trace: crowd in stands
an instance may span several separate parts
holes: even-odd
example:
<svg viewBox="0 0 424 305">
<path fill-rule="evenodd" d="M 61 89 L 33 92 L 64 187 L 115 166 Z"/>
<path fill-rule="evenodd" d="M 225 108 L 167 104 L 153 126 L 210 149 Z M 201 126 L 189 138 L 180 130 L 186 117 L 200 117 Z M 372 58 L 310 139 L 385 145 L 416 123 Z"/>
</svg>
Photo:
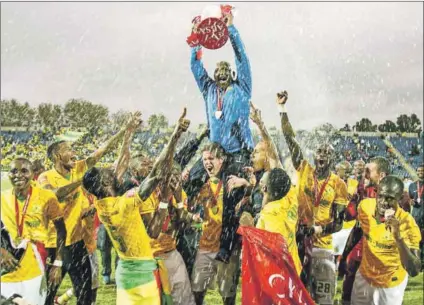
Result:
<svg viewBox="0 0 424 305">
<path fill-rule="evenodd" d="M 60 139 L 62 134 L 72 130 L 63 128 L 54 134 L 47 129 L 40 131 L 18 131 L 11 128 L 6 131 L 0 131 L 1 151 L 2 156 L 1 163 L 3 168 L 7 167 L 11 160 L 18 156 L 24 156 L 32 159 L 45 156 L 46 148 L 53 139 Z M 364 136 L 357 132 L 354 136 L 344 136 L 336 133 L 332 137 L 332 142 L 336 150 L 337 159 L 351 161 L 361 159 L 365 161 L 376 156 L 382 156 L 386 157 L 390 160 L 394 170 L 398 175 L 406 178 L 410 178 L 408 173 L 404 171 L 402 167 L 386 145 L 383 140 L 384 136 L 379 135 L 371 136 Z M 158 130 L 154 132 L 148 129 L 140 131 L 136 133 L 131 147 L 137 151 L 142 150 L 144 154 L 151 157 L 157 155 L 168 141 L 173 129 L 169 127 L 164 130 Z M 406 159 L 413 167 L 417 167 L 423 160 L 423 136 L 419 137 L 405 137 L 400 134 L 395 136 L 387 137 L 394 146 Z M 74 144 L 79 155 L 85 155 L 93 152 L 99 143 L 112 134 L 99 129 L 98 130 L 84 133 Z M 288 157 L 289 152 L 281 135 L 272 137 L 276 144 L 280 148 L 280 157 L 283 161 Z M 111 163 L 117 157 L 112 155 L 107 155 L 100 161 L 103 163 Z M 189 132 L 187 138 L 194 137 L 194 134 Z M 257 142 L 258 134 L 254 133 L 254 138 Z M 75 129 L 75 131 L 80 131 L 84 129 Z M 301 136 L 298 142 L 302 142 Z"/>
</svg>

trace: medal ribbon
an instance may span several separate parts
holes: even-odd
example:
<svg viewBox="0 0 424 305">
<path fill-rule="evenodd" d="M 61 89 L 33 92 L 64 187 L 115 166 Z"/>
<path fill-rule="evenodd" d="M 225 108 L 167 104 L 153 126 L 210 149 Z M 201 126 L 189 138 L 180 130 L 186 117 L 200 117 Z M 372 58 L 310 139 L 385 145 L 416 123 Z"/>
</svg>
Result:
<svg viewBox="0 0 424 305">
<path fill-rule="evenodd" d="M 331 175 L 330 173 L 322 185 L 320 190 L 319 193 L 317 192 L 318 190 L 318 180 L 315 173 L 313 174 L 314 182 L 314 198 L 314 206 L 317 207 L 319 206 L 323 193 L 326 186 L 327 185 Z M 318 194 L 318 196 L 316 195 Z"/>
<path fill-rule="evenodd" d="M 375 187 L 371 186 L 366 188 L 366 192 L 364 198 L 361 199 L 361 200 L 365 198 L 376 198 L 376 195 L 377 191 Z"/>
<path fill-rule="evenodd" d="M 217 205 L 217 199 L 219 195 L 220 191 L 222 187 L 222 181 L 221 179 L 216 190 L 215 194 L 213 194 L 212 187 L 209 179 L 208 184 L 209 188 L 208 188 L 210 196 L 211 196 L 212 200 L 212 204 L 213 206 Z"/>
<path fill-rule="evenodd" d="M 421 201 L 421 197 L 423 193 L 424 189 L 424 185 L 423 184 L 420 188 L 420 184 L 418 180 L 417 182 L 417 198 L 420 202 Z"/>
<path fill-rule="evenodd" d="M 218 86 L 217 88 L 217 97 L 218 101 L 217 106 L 217 111 L 222 111 L 223 105 L 223 103 L 221 95 Z"/>
<path fill-rule="evenodd" d="M 21 220 L 19 216 L 19 206 L 16 194 L 15 197 L 15 214 L 17 227 L 17 231 L 18 237 L 22 237 L 24 221 L 24 218 L 26 214 L 31 196 L 32 194 L 32 187 L 30 187 L 26 200 L 23 207 Z"/>
<path fill-rule="evenodd" d="M 166 232 L 167 231 L 173 215 L 169 213 L 169 206 L 168 207 L 168 215 L 164 221 L 162 228 L 162 232 Z M 168 201 L 169 205 L 170 205 L 172 206 L 173 202 L 172 203 L 173 199 L 173 195 L 171 195 Z"/>
</svg>

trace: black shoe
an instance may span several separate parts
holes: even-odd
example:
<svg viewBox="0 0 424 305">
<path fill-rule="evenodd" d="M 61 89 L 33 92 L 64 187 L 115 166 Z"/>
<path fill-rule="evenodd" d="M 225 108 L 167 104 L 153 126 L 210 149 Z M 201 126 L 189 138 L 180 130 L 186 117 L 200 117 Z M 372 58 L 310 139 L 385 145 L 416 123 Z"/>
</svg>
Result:
<svg viewBox="0 0 424 305">
<path fill-rule="evenodd" d="M 215 258 L 215 260 L 222 262 L 226 264 L 228 264 L 230 260 L 230 255 L 228 251 L 221 249 L 217 254 Z"/>
</svg>

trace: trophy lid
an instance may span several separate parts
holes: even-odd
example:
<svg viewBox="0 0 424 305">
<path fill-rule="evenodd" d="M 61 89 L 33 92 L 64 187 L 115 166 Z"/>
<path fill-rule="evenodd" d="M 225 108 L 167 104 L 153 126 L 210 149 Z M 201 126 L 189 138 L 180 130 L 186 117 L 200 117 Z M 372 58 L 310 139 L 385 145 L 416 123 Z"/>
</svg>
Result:
<svg viewBox="0 0 424 305">
<path fill-rule="evenodd" d="M 204 20 L 208 18 L 218 18 L 218 19 L 222 18 L 222 11 L 220 6 L 216 5 L 209 5 L 204 8 L 201 15 L 201 20 Z"/>
<path fill-rule="evenodd" d="M 228 29 L 225 23 L 221 20 L 217 18 L 211 18 L 204 19 L 198 26 L 197 29 L 197 34 L 199 41 L 201 45 L 208 49 L 218 49 L 225 45 L 229 37 Z"/>
</svg>

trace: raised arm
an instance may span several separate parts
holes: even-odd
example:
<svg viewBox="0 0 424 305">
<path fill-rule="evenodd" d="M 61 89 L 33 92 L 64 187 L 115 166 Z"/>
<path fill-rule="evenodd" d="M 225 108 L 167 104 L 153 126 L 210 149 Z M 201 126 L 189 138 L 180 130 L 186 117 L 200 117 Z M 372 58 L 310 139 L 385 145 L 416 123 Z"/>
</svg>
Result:
<svg viewBox="0 0 424 305">
<path fill-rule="evenodd" d="M 277 104 L 279 108 L 280 115 L 281 121 L 281 126 L 285 139 L 290 151 L 293 164 L 295 169 L 298 170 L 304 157 L 299 144 L 298 143 L 295 138 L 295 134 L 291 125 L 289 121 L 287 113 L 285 109 L 285 105 L 288 99 L 288 95 L 286 91 L 277 94 Z"/>
<path fill-rule="evenodd" d="M 185 168 L 190 161 L 194 156 L 196 152 L 204 138 L 208 136 L 209 132 L 209 128 L 206 126 L 197 137 L 191 140 L 186 144 L 175 154 L 174 159 L 181 167 L 182 169 Z"/>
<path fill-rule="evenodd" d="M 274 142 L 270 136 L 261 117 L 261 111 L 255 107 L 251 102 L 250 104 L 250 117 L 253 122 L 258 126 L 261 136 L 262 140 L 266 146 L 267 156 L 269 161 L 270 169 L 277 168 L 282 168 L 282 166 L 277 149 Z"/>
<path fill-rule="evenodd" d="M 115 169 L 115 174 L 119 182 L 122 183 L 123 174 L 124 175 L 128 168 L 130 157 L 130 147 L 133 136 L 136 129 L 142 123 L 141 116 L 141 112 L 136 112 L 131 116 L 128 128 L 125 132 L 123 141 L 117 165 Z"/>
<path fill-rule="evenodd" d="M 107 141 L 91 155 L 86 159 L 87 169 L 94 167 L 97 162 L 107 153 L 111 151 L 118 143 L 122 138 L 127 130 L 130 129 L 132 123 L 131 119 L 118 133 L 113 136 Z"/>
<path fill-rule="evenodd" d="M 39 184 L 42 188 L 47 189 L 53 192 L 56 196 L 59 202 L 63 203 L 67 197 L 79 187 L 81 186 L 82 182 L 82 180 L 81 180 L 74 182 L 62 187 L 56 188 L 53 187 L 48 180 L 47 176 L 43 174 L 41 174 L 38 179 Z"/>
<path fill-rule="evenodd" d="M 168 215 L 168 211 L 167 204 L 165 207 L 162 202 L 161 204 L 160 202 L 159 208 L 153 213 L 143 214 L 141 215 L 149 237 L 154 239 L 158 238 L 162 230 L 162 226 L 165 220 Z"/>
<path fill-rule="evenodd" d="M 199 47 L 193 47 L 191 50 L 191 70 L 193 74 L 197 84 L 205 100 L 210 86 L 213 82 L 213 81 L 209 76 L 206 70 L 203 65 L 203 63 L 201 59 L 202 55 L 202 51 L 201 47 L 197 46 Z"/>
<path fill-rule="evenodd" d="M 250 96 L 252 92 L 252 80 L 250 63 L 248 58 L 246 54 L 245 48 L 238 31 L 233 24 L 233 15 L 229 14 L 226 18 L 227 18 L 227 23 L 229 34 L 230 41 L 232 45 L 233 49 L 235 53 L 235 58 L 237 73 L 237 79 L 239 83 L 245 92 Z"/>
<path fill-rule="evenodd" d="M 152 170 L 147 177 L 141 184 L 138 192 L 140 197 L 143 201 L 146 200 L 157 186 L 160 181 L 165 178 L 171 172 L 171 168 L 176 145 L 183 132 L 187 130 L 190 124 L 189 120 L 185 118 L 186 114 L 186 109 L 185 107 L 183 113 L 181 116 L 168 144 L 162 151 L 155 163 Z"/>
</svg>

